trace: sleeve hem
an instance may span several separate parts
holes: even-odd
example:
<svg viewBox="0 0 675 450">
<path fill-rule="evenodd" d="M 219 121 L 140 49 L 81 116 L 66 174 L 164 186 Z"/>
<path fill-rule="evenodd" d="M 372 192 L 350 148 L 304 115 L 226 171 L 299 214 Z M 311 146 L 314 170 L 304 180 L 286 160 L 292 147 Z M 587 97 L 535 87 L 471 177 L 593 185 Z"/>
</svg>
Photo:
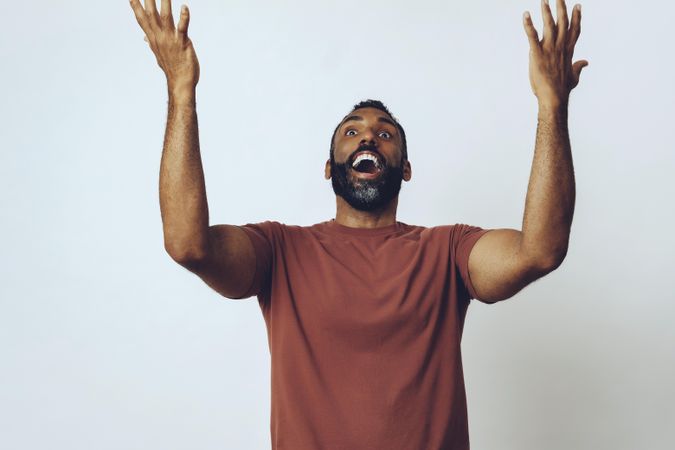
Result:
<svg viewBox="0 0 675 450">
<path fill-rule="evenodd" d="M 485 234 L 493 230 L 485 229 L 475 233 L 466 241 L 466 245 L 468 249 L 467 265 L 466 280 L 466 287 L 469 294 L 469 299 L 476 299 L 482 302 L 484 301 L 478 298 L 477 299 L 477 294 L 473 285 L 471 278 L 468 264 L 468 260 L 470 256 L 472 250 L 477 241 Z"/>
<path fill-rule="evenodd" d="M 255 272 L 253 277 L 251 283 L 244 293 L 238 296 L 229 298 L 234 299 L 243 299 L 251 297 L 257 294 L 256 287 L 260 285 L 261 270 L 260 263 L 260 256 L 262 249 L 260 248 L 260 244 L 257 240 L 252 238 L 249 231 L 245 227 L 239 226 L 237 227 L 244 231 L 244 232 L 251 243 L 254 249 L 255 263 Z"/>
</svg>

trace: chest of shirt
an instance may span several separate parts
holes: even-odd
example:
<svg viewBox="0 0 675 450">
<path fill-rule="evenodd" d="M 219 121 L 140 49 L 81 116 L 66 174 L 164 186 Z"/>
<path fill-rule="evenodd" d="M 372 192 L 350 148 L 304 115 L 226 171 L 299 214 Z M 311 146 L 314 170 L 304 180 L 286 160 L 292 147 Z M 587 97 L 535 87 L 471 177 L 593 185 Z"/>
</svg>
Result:
<svg viewBox="0 0 675 450">
<path fill-rule="evenodd" d="M 363 342 L 370 346 L 381 340 L 411 338 L 432 329 L 450 316 L 454 318 L 456 292 L 449 244 L 440 239 L 433 243 L 420 238 L 400 239 L 368 239 L 354 238 L 332 239 L 306 239 L 288 242 L 276 251 L 271 280 L 272 309 L 277 317 L 291 318 L 310 332 L 319 330 L 326 335 L 351 336 L 352 344 L 360 342 L 357 336 L 363 336 Z"/>
</svg>

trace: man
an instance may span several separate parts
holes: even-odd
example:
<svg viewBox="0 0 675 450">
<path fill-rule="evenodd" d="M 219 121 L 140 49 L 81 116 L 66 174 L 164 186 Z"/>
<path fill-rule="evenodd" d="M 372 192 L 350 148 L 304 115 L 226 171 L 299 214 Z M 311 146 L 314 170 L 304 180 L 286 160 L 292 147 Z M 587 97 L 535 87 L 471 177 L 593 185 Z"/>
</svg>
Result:
<svg viewBox="0 0 675 450">
<path fill-rule="evenodd" d="M 566 254 L 575 200 L 573 165 L 567 127 L 567 103 L 586 61 L 572 62 L 573 50 L 580 32 L 580 6 L 575 7 L 569 24 L 564 0 L 558 0 L 556 24 L 548 4 L 543 1 L 544 35 L 540 42 L 528 12 L 522 20 L 530 43 L 530 82 L 539 103 L 537 136 L 522 229 L 487 229 L 461 224 L 425 228 L 395 221 L 399 189 L 412 175 L 404 129 L 380 101 L 370 100 L 358 104 L 340 121 L 333 135 L 325 173 L 336 194 L 336 218 L 307 227 L 268 222 L 242 225 L 210 225 L 199 150 L 195 97 L 200 68 L 187 31 L 190 11 L 183 6 L 176 29 L 173 23 L 170 0 L 162 0 L 159 13 L 153 0 L 130 3 L 169 85 L 169 109 L 160 176 L 160 199 L 166 250 L 173 259 L 202 278 L 208 285 L 229 299 L 257 296 L 267 326 L 272 364 L 272 448 L 277 449 L 388 449 L 470 449 L 460 345 L 465 315 L 471 298 L 491 304 L 512 296 L 533 281 L 559 267 Z"/>
</svg>

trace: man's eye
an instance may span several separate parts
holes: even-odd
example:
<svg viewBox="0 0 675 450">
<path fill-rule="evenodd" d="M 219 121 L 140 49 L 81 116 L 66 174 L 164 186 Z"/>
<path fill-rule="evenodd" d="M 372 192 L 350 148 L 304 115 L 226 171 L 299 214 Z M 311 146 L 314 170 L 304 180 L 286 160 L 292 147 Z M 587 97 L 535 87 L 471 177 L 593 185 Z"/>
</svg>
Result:
<svg viewBox="0 0 675 450">
<path fill-rule="evenodd" d="M 390 133 L 386 131 L 383 131 L 379 134 L 381 138 L 387 139 L 391 138 L 391 134 Z"/>
<path fill-rule="evenodd" d="M 352 136 L 356 135 L 356 130 L 350 129 L 346 131 L 345 135 L 348 136 Z"/>
</svg>

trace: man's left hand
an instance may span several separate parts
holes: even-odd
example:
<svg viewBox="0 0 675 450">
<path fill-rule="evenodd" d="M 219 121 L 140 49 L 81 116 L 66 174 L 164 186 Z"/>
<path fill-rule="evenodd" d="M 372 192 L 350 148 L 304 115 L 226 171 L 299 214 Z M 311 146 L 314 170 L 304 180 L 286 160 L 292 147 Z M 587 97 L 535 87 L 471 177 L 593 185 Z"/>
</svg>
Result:
<svg viewBox="0 0 675 450">
<path fill-rule="evenodd" d="M 529 74 L 532 89 L 539 101 L 540 105 L 558 105 L 567 103 L 571 90 L 577 86 L 582 68 L 588 65 L 588 61 L 582 60 L 572 63 L 575 45 L 580 34 L 581 6 L 577 4 L 573 9 L 571 23 L 568 23 L 567 9 L 564 0 L 557 0 L 557 25 L 554 20 L 547 0 L 542 0 L 542 13 L 544 21 L 544 31 L 542 41 L 538 36 L 529 12 L 524 12 L 524 27 L 530 43 Z"/>
</svg>

